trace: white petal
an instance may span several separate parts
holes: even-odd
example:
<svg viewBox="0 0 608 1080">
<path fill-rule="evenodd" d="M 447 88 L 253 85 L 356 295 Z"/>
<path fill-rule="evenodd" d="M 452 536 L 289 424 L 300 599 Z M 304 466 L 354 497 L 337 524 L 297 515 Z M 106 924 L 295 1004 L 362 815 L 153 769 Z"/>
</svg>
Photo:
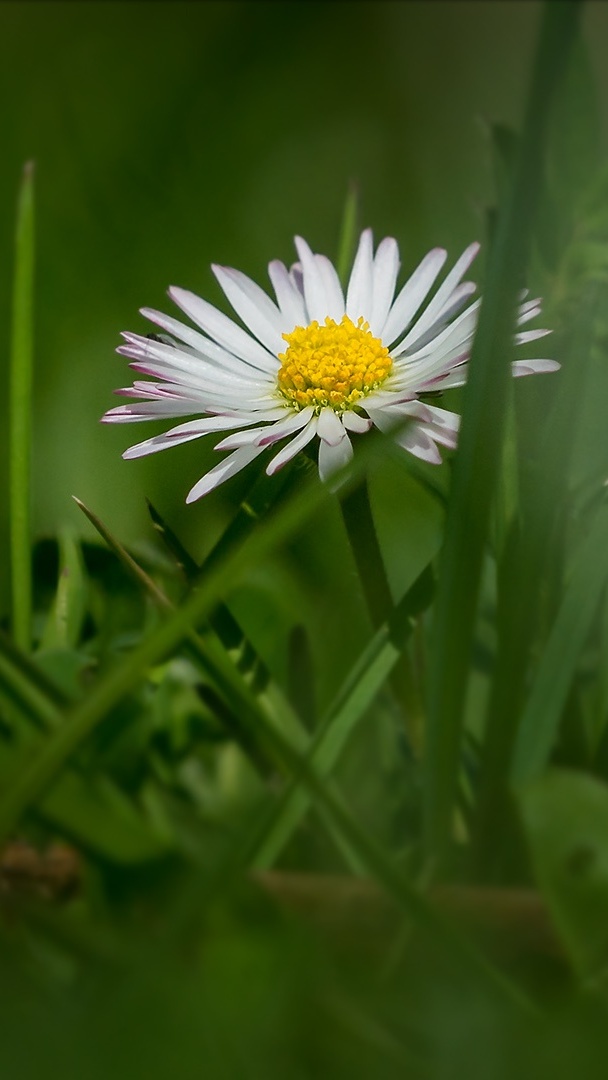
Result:
<svg viewBox="0 0 608 1080">
<path fill-rule="evenodd" d="M 223 439 L 213 447 L 215 451 L 224 451 L 235 450 L 245 446 L 255 445 L 259 445 L 257 441 L 259 435 L 266 430 L 265 427 L 255 427 L 248 429 L 242 429 Z"/>
<path fill-rule="evenodd" d="M 174 390 L 187 401 L 197 403 L 197 412 L 226 412 L 234 409 L 248 411 L 258 408 L 266 408 L 273 402 L 273 396 L 269 394 L 254 394 L 240 388 L 228 389 L 224 387 L 203 388 L 184 381 L 184 383 L 169 383 L 161 384 L 163 389 L 170 391 Z M 149 374 L 153 373 L 149 366 L 134 363 L 129 365 L 136 370 Z M 145 391 L 146 383 L 142 381 L 139 385 L 142 396 L 146 396 Z M 162 369 L 157 364 L 153 374 L 163 375 Z M 176 373 L 170 372 L 167 377 L 176 378 Z"/>
<path fill-rule="evenodd" d="M 304 278 L 301 263 L 296 261 L 290 268 L 289 275 L 294 287 L 304 301 Z M 309 320 L 307 316 L 304 322 L 308 323 Z"/>
<path fill-rule="evenodd" d="M 340 322 L 345 313 L 345 301 L 338 275 L 332 263 L 325 255 L 315 255 L 315 259 L 323 284 L 326 301 L 326 314 L 336 322 Z"/>
<path fill-rule="evenodd" d="M 457 316 L 450 324 L 446 326 L 428 342 L 414 351 L 404 351 L 404 341 L 395 347 L 391 355 L 396 359 L 403 358 L 408 365 L 422 359 L 436 356 L 439 350 L 446 352 L 453 347 L 455 342 L 473 339 L 472 338 L 476 328 L 481 300 L 476 300 Z"/>
<path fill-rule="evenodd" d="M 145 420 L 174 418 L 200 412 L 200 407 L 198 403 L 194 404 L 183 398 L 170 397 L 158 398 L 142 402 L 135 402 L 110 409 L 101 417 L 101 422 L 108 423 L 123 423 L 136 422 Z"/>
<path fill-rule="evenodd" d="M 266 348 L 275 355 L 283 351 L 284 345 L 282 337 L 282 320 L 279 310 L 262 289 L 243 273 L 231 268 L 212 265 L 212 270 L 231 305 L 243 322 Z"/>
<path fill-rule="evenodd" d="M 373 235 L 371 229 L 365 229 L 361 235 L 349 281 L 347 292 L 346 307 L 346 313 L 355 324 L 360 316 L 369 321 L 372 314 L 373 296 Z"/>
<path fill-rule="evenodd" d="M 223 370 L 231 371 L 238 375 L 246 377 L 254 375 L 251 364 L 247 363 L 230 352 L 222 348 L 218 344 L 194 329 L 163 313 L 147 308 L 141 308 L 140 313 L 156 325 L 167 331 L 207 360 Z M 260 375 L 256 369 L 255 375 Z"/>
<path fill-rule="evenodd" d="M 459 432 L 460 422 L 460 416 L 448 410 L 426 403 L 425 407 L 432 417 L 433 423 L 437 426 L 447 431 L 455 433 Z"/>
<path fill-rule="evenodd" d="M 327 300 L 322 272 L 308 244 L 300 237 L 295 237 L 295 245 L 300 259 L 303 275 L 303 284 L 304 294 L 308 316 L 308 322 L 316 320 L 322 325 L 328 313 L 327 308 Z"/>
<path fill-rule="evenodd" d="M 515 334 L 515 342 L 519 345 L 528 343 L 546 336 L 553 332 L 549 329 L 538 329 Z"/>
<path fill-rule="evenodd" d="M 217 431 L 229 430 L 236 427 L 248 427 L 265 422 L 272 422 L 279 414 L 277 410 L 269 410 L 265 412 L 254 412 L 247 415 L 228 412 L 187 422 L 173 429 L 167 433 L 170 438 L 172 434 L 207 433 Z"/>
<path fill-rule="evenodd" d="M 414 418 L 431 422 L 432 417 L 427 405 L 415 398 L 400 402 L 393 399 L 391 395 L 386 394 L 379 402 L 376 398 L 371 406 L 367 399 L 363 404 L 374 424 L 381 430 L 385 432 L 391 432 L 396 427 L 402 424 L 408 418 Z"/>
<path fill-rule="evenodd" d="M 523 360 L 512 362 L 512 372 L 514 377 L 524 376 L 530 374 L 548 373 L 558 370 L 561 365 L 556 361 L 549 359 L 533 359 L 529 360 Z"/>
<path fill-rule="evenodd" d="M 345 436 L 345 431 L 342 422 L 333 409 L 327 407 L 322 409 L 318 418 L 318 432 L 319 438 L 330 445 L 337 445 Z"/>
<path fill-rule="evenodd" d="M 164 433 L 134 445 L 125 451 L 122 456 L 128 460 L 137 458 L 190 441 L 213 432 L 230 430 L 234 428 L 243 426 L 242 418 L 212 417 L 181 425 Z"/>
<path fill-rule="evenodd" d="M 320 478 L 323 482 L 327 482 L 334 474 L 347 465 L 353 456 L 352 443 L 347 435 L 338 444 L 330 444 L 324 441 L 320 441 L 319 446 L 318 465 Z"/>
<path fill-rule="evenodd" d="M 342 420 L 344 428 L 353 432 L 361 434 L 367 432 L 371 426 L 371 420 L 351 410 L 343 413 Z"/>
<path fill-rule="evenodd" d="M 145 365 L 139 364 L 139 369 L 145 368 L 146 373 L 157 376 L 160 371 L 162 378 L 171 377 L 185 384 L 207 387 L 244 387 L 249 393 L 266 389 L 272 384 L 269 378 L 260 378 L 258 372 L 242 363 L 239 375 L 230 370 L 223 370 L 199 356 L 194 356 L 180 347 L 165 346 L 152 343 L 148 346 L 145 339 L 139 338 L 135 335 L 129 335 L 128 344 L 118 347 L 116 351 L 120 355 L 140 361 L 145 361 Z"/>
<path fill-rule="evenodd" d="M 468 374 L 468 361 L 460 365 L 456 366 L 445 374 L 432 377 L 421 383 L 417 384 L 417 393 L 440 391 L 465 385 Z"/>
<path fill-rule="evenodd" d="M 541 298 L 537 298 L 520 305 L 517 320 L 518 325 L 522 325 L 531 320 L 541 313 Z"/>
<path fill-rule="evenodd" d="M 400 266 L 399 252 L 397 243 L 394 238 L 385 238 L 380 242 L 375 256 L 373 268 L 373 296 L 371 316 L 369 320 L 372 335 L 382 338 L 387 316 L 393 301 L 397 278 Z"/>
<path fill-rule="evenodd" d="M 280 450 L 278 454 L 273 457 L 267 467 L 266 471 L 269 476 L 275 473 L 289 461 L 313 439 L 316 433 L 317 425 L 317 418 L 313 417 L 305 428 Z"/>
<path fill-rule="evenodd" d="M 290 332 L 297 326 L 306 326 L 308 321 L 303 297 L 283 263 L 278 260 L 270 262 L 268 269 L 269 277 L 273 286 L 283 318 L 283 332 Z M 283 342 L 281 351 L 284 351 L 285 343 Z"/>
<path fill-rule="evenodd" d="M 168 294 L 187 315 L 217 343 L 261 371 L 272 372 L 276 371 L 278 364 L 276 357 L 272 355 L 248 334 L 222 313 L 206 301 L 187 290 L 171 287 Z"/>
<path fill-rule="evenodd" d="M 314 414 L 313 406 L 309 406 L 299 412 L 291 412 L 288 416 L 269 427 L 265 429 L 263 433 L 258 440 L 258 445 L 262 446 L 266 446 L 292 434 L 308 424 Z"/>
<path fill-rule="evenodd" d="M 417 339 L 421 337 L 439 316 L 443 308 L 452 302 L 453 294 L 456 290 L 462 277 L 469 267 L 480 249 L 479 243 L 473 243 L 467 247 L 443 282 L 435 295 L 410 331 L 405 341 L 400 343 L 400 349 L 407 347 Z"/>
<path fill-rule="evenodd" d="M 186 503 L 191 503 L 204 496 L 247 466 L 253 460 L 263 452 L 261 448 L 248 446 L 238 449 L 213 468 L 195 484 L 187 496 Z"/>
<path fill-rule="evenodd" d="M 395 436 L 395 442 L 403 448 L 415 456 L 432 464 L 441 464 L 442 459 L 438 449 L 432 438 L 423 430 L 421 425 L 417 424 L 413 424 L 404 431 Z"/>
<path fill-rule="evenodd" d="M 424 346 L 437 337 L 444 328 L 458 313 L 466 301 L 476 290 L 476 285 L 472 282 L 467 282 L 458 286 L 453 292 L 447 303 L 443 306 L 430 326 L 421 332 L 417 323 L 394 351 L 400 354 L 406 351 L 415 352 L 424 348 Z"/>
<path fill-rule="evenodd" d="M 428 253 L 410 277 L 395 300 L 388 315 L 383 331 L 383 341 L 385 345 L 389 345 L 399 337 L 410 323 L 431 288 L 447 257 L 447 251 L 437 248 Z"/>
<path fill-rule="evenodd" d="M 456 447 L 460 423 L 460 417 L 452 412 L 428 405 L 428 410 L 431 414 L 433 421 L 429 424 L 420 424 L 420 430 L 423 431 L 434 440 L 452 449 Z"/>
</svg>

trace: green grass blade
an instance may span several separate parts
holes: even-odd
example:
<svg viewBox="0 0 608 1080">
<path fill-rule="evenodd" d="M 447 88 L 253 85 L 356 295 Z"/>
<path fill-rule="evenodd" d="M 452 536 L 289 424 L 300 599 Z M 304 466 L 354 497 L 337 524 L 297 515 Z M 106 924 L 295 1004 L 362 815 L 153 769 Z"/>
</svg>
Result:
<svg viewBox="0 0 608 1080">
<path fill-rule="evenodd" d="M 606 553 L 608 549 L 608 507 L 602 505 L 589 532 L 580 546 L 573 565 L 570 581 L 532 686 L 527 704 L 522 716 L 514 751 L 511 775 L 512 782 L 517 785 L 536 777 L 546 764 L 555 741 L 563 709 L 581 651 L 585 643 L 608 576 Z"/>
<path fill-rule="evenodd" d="M 510 366 L 516 297 L 526 263 L 530 233 L 541 184 L 543 154 L 551 101 L 569 52 L 577 24 L 580 4 L 575 1 L 545 4 L 532 83 L 517 166 L 510 196 L 500 213 L 495 241 L 489 257 L 486 287 L 471 357 L 469 381 L 465 389 L 462 428 L 447 513 L 445 542 L 442 556 L 429 678 L 429 718 L 425 788 L 425 820 L 428 854 L 440 866 L 447 854 L 459 772 L 462 721 L 484 548 L 500 462 Z"/>
<path fill-rule="evenodd" d="M 30 488 L 32 409 L 34 247 L 34 200 L 33 163 L 29 162 L 25 167 L 18 201 L 11 331 L 9 414 L 10 440 L 9 463 L 10 551 L 12 614 L 12 627 L 15 640 L 22 649 L 28 650 L 31 642 L 31 619 L 32 597 L 31 572 L 31 497 Z"/>
</svg>

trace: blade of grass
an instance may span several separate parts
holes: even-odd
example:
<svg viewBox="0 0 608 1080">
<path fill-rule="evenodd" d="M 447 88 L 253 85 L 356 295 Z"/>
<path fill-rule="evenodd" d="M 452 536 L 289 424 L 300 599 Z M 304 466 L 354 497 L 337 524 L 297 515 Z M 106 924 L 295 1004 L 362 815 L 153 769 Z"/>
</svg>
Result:
<svg viewBox="0 0 608 1080">
<path fill-rule="evenodd" d="M 544 652 L 523 713 L 514 749 L 511 772 L 512 783 L 518 785 L 535 778 L 546 764 L 555 741 L 563 709 L 581 651 L 589 632 L 592 621 L 601 599 L 608 575 L 608 506 L 604 505 L 599 510 L 591 528 L 577 552 L 568 587 Z"/>
<path fill-rule="evenodd" d="M 428 856 L 436 867 L 442 867 L 450 848 L 452 816 L 456 797 L 460 759 L 462 720 L 484 548 L 500 459 L 515 318 L 516 297 L 525 268 L 531 228 L 541 186 L 542 159 L 551 101 L 569 52 L 580 12 L 579 0 L 545 4 L 519 155 L 512 189 L 499 215 L 495 240 L 489 257 L 486 287 L 470 361 L 470 373 L 464 396 L 463 421 L 447 513 L 445 542 L 442 555 L 429 677 L 429 716 L 425 781 L 425 829 Z"/>
<path fill-rule="evenodd" d="M 10 359 L 9 426 L 10 431 L 9 462 L 10 552 L 12 617 L 12 628 L 15 642 L 26 651 L 30 648 L 32 595 L 31 574 L 31 497 L 30 486 L 31 458 L 33 341 L 34 230 L 34 165 L 29 161 L 24 169 L 18 203 L 16 233 Z"/>
</svg>

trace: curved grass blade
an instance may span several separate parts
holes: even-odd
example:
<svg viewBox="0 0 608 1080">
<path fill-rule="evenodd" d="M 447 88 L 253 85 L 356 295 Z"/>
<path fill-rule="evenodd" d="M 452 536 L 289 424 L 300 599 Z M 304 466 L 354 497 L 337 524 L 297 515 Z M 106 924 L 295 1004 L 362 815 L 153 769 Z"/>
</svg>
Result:
<svg viewBox="0 0 608 1080">
<path fill-rule="evenodd" d="M 10 358 L 9 423 L 10 434 L 9 465 L 10 545 L 12 619 L 13 636 L 18 645 L 26 651 L 30 648 L 32 596 L 31 571 L 31 494 L 30 489 L 31 457 L 33 336 L 34 234 L 34 165 L 29 161 L 24 169 L 18 204 L 17 215 Z"/>
</svg>

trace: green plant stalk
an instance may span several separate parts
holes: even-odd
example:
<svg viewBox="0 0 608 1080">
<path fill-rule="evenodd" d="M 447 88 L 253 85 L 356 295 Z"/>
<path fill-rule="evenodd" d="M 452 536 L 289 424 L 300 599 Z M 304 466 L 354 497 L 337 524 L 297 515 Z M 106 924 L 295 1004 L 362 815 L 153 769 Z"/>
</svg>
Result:
<svg viewBox="0 0 608 1080">
<path fill-rule="evenodd" d="M 341 507 L 344 523 L 373 627 L 376 631 L 394 616 L 394 607 L 382 554 L 378 540 L 371 507 L 367 482 L 364 476 L 341 500 Z M 423 711 L 421 698 L 408 654 L 403 650 L 401 656 L 391 670 L 391 684 L 398 703 L 403 709 L 405 727 L 410 744 L 415 752 L 420 752 L 423 723 Z"/>
<path fill-rule="evenodd" d="M 451 826 L 458 785 L 463 714 L 484 548 L 501 455 L 517 295 L 526 263 L 531 227 L 541 186 L 541 164 L 551 101 L 569 52 L 580 13 L 580 0 L 564 0 L 545 4 L 518 162 L 510 195 L 499 216 L 495 241 L 489 257 L 486 287 L 470 361 L 470 373 L 464 396 L 463 421 L 448 507 L 429 672 L 429 715 L 425 777 L 425 833 L 427 856 L 438 872 L 445 864 L 451 846 Z"/>
<path fill-rule="evenodd" d="M 30 649 L 32 597 L 30 544 L 31 546 L 31 446 L 32 412 L 34 239 L 34 169 L 32 161 L 25 165 L 18 201 L 15 246 L 15 265 L 13 291 L 10 358 L 9 419 L 9 498 L 10 520 L 10 569 L 13 636 L 18 646 L 26 651 Z"/>
</svg>

